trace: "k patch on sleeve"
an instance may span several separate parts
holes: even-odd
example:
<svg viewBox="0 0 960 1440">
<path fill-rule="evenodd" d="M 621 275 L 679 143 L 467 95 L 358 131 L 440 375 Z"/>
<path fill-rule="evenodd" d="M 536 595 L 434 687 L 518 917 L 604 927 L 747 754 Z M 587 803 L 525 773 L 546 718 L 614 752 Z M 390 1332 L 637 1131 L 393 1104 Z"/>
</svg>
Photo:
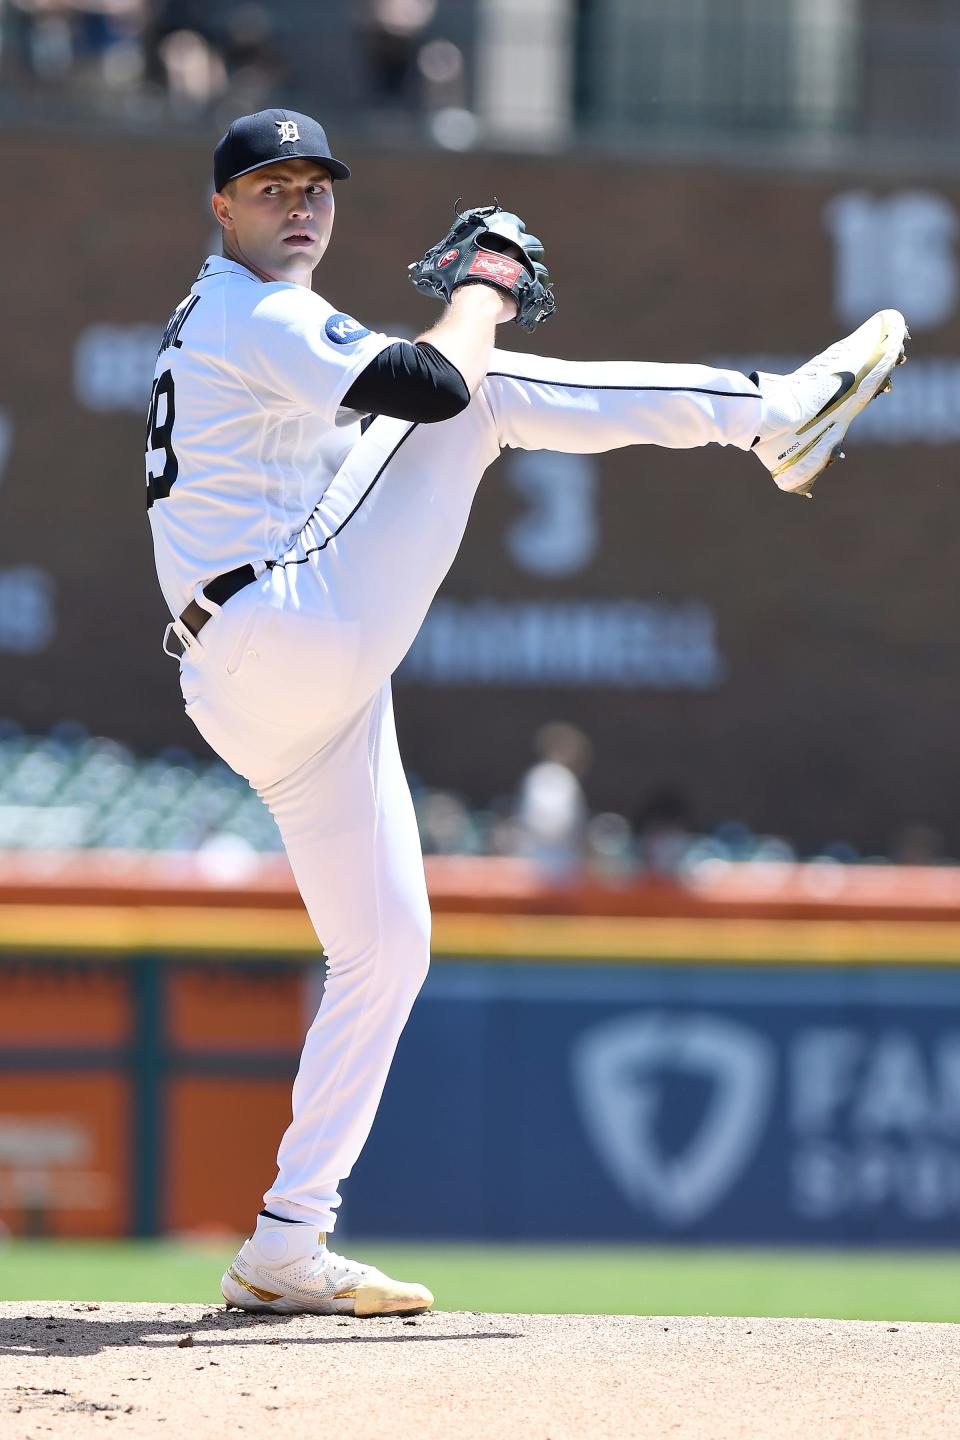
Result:
<svg viewBox="0 0 960 1440">
<path fill-rule="evenodd" d="M 371 333 L 369 329 L 349 315 L 342 312 L 337 312 L 330 315 L 325 322 L 325 335 L 334 343 L 340 345 L 346 345 L 366 337 Z"/>
</svg>

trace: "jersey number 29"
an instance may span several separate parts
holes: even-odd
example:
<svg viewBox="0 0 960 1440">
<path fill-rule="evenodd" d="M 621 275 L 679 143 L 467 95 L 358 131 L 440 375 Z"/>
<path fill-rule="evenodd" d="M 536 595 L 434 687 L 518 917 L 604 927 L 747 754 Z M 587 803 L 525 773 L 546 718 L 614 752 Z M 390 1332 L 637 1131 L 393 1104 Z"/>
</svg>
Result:
<svg viewBox="0 0 960 1440">
<path fill-rule="evenodd" d="M 146 443 L 146 469 L 147 509 L 151 508 L 155 500 L 167 497 L 178 476 L 179 466 L 172 442 L 172 435 L 175 418 L 175 402 L 174 381 L 172 371 L 168 369 L 154 380 L 147 418 Z M 155 473 L 152 467 L 158 451 L 163 453 L 163 467 L 159 474 Z"/>
</svg>

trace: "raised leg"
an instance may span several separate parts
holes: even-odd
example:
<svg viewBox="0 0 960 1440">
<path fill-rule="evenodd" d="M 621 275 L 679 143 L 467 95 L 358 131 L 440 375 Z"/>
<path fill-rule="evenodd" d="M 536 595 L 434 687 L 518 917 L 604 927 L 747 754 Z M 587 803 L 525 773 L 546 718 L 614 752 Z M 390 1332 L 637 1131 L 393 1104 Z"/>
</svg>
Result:
<svg viewBox="0 0 960 1440">
<path fill-rule="evenodd" d="M 549 449 L 577 453 L 595 453 L 634 444 L 649 444 L 670 448 L 692 448 L 714 442 L 749 449 L 760 430 L 761 393 L 753 381 L 738 372 L 694 365 L 623 362 L 574 362 L 496 350 L 483 389 L 494 415 L 501 445 L 529 449 Z"/>
</svg>

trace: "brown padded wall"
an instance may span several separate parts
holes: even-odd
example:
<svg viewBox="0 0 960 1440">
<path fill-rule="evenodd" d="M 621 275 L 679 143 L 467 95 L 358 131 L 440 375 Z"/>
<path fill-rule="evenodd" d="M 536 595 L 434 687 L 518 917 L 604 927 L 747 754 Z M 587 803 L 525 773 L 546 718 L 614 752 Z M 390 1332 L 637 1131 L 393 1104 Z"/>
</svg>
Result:
<svg viewBox="0 0 960 1440">
<path fill-rule="evenodd" d="M 853 434 L 847 463 L 829 473 L 812 504 L 779 494 L 753 457 L 712 447 L 693 452 L 620 451 L 601 460 L 598 510 L 602 540 L 588 565 L 570 576 L 538 577 L 519 569 L 503 542 L 522 505 L 497 465 L 482 486 L 466 540 L 443 593 L 448 599 L 699 601 L 714 614 L 725 678 L 710 690 L 398 685 L 400 737 L 408 766 L 433 783 L 454 787 L 479 802 L 512 789 L 529 759 L 531 733 L 543 720 L 562 715 L 586 727 L 597 751 L 588 789 L 593 805 L 630 811 L 652 786 L 665 779 L 683 784 L 704 824 L 731 815 L 813 844 L 839 835 L 878 848 L 910 819 L 930 820 L 960 847 L 956 776 L 958 669 L 954 617 L 960 511 L 955 444 L 857 442 Z M 162 326 L 210 246 L 206 149 L 193 144 L 5 138 L 0 147 L 9 193 L 34 197 L 27 226 L 0 227 L 5 323 L 1 408 L 13 419 L 13 449 L 0 486 L 0 568 L 36 565 L 54 576 L 56 629 L 49 647 L 35 656 L 0 651 L 0 713 L 40 730 L 65 717 L 147 748 L 174 743 L 205 749 L 182 714 L 175 666 L 159 650 L 165 615 L 154 576 L 143 494 L 141 413 L 83 410 L 74 397 L 72 370 L 76 339 L 91 324 Z M 823 211 L 832 194 L 863 188 L 879 198 L 919 183 L 783 175 L 549 158 L 364 153 L 337 138 L 355 177 L 338 188 L 338 227 L 316 284 L 333 304 L 370 324 L 415 333 L 435 312 L 407 283 L 404 266 L 442 231 L 457 195 L 479 204 L 493 195 L 521 210 L 546 243 L 561 306 L 536 341 L 510 330 L 503 343 L 578 358 L 700 360 L 719 355 L 810 354 L 850 326 L 833 304 L 833 254 Z M 954 315 L 916 336 L 917 357 L 951 356 L 959 339 Z M 933 184 L 950 204 L 960 196 Z"/>
</svg>

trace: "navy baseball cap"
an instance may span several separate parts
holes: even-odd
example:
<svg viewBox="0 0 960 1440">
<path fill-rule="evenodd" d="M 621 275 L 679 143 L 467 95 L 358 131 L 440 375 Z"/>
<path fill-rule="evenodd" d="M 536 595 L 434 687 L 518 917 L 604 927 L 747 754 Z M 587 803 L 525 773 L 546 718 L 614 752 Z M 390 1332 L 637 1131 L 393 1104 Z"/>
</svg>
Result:
<svg viewBox="0 0 960 1440">
<path fill-rule="evenodd" d="M 214 186 L 219 192 L 230 180 L 288 158 L 315 160 L 327 168 L 334 179 L 347 179 L 352 173 L 347 165 L 331 156 L 326 134 L 321 125 L 309 116 L 286 109 L 270 109 L 237 118 L 216 146 L 214 157 Z"/>
</svg>

